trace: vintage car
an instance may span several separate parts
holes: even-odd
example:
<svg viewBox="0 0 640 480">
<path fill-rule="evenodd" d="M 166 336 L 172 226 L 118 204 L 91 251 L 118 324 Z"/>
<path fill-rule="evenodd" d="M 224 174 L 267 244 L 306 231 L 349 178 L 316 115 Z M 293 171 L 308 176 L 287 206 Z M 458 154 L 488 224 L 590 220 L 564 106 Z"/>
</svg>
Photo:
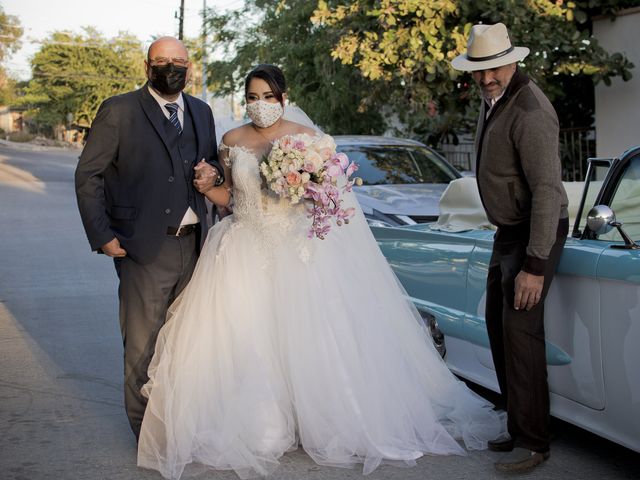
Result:
<svg viewBox="0 0 640 480">
<path fill-rule="evenodd" d="M 640 242 L 640 147 L 636 147 L 613 159 L 590 159 L 581 197 L 571 205 L 575 220 L 545 305 L 546 346 L 552 415 L 640 452 L 640 249 L 633 241 Z M 371 227 L 380 247 L 431 331 L 435 342 L 452 371 L 459 376 L 498 392 L 485 324 L 485 285 L 494 232 L 488 228 L 476 191 L 472 191 L 473 179 L 464 178 L 451 183 L 441 202 L 441 217 L 437 223 L 386 228 Z M 464 185 L 462 202 L 458 202 L 447 194 L 460 182 Z"/>
</svg>

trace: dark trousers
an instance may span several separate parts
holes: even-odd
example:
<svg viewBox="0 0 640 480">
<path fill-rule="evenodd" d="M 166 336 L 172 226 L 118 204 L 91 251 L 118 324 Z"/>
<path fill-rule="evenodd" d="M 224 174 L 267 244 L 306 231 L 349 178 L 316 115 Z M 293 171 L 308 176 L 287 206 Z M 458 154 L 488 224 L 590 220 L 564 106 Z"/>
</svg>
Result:
<svg viewBox="0 0 640 480">
<path fill-rule="evenodd" d="M 550 412 L 546 360 L 544 324 L 544 301 L 556 270 L 568 231 L 568 219 L 561 219 L 558 228 L 557 237 L 545 267 L 543 292 L 540 302 L 529 311 L 525 309 L 514 310 L 515 279 L 524 264 L 529 236 L 528 225 L 497 230 L 488 272 L 487 287 L 486 322 L 492 354 L 500 389 L 507 407 L 509 433 L 518 446 L 539 452 L 549 451 L 549 434 Z"/>
<path fill-rule="evenodd" d="M 120 282 L 118 291 L 120 303 L 119 316 L 124 348 L 124 394 L 126 411 L 133 432 L 138 439 L 146 405 L 146 398 L 141 395 L 140 389 L 148 380 L 147 370 L 154 351 L 157 336 L 165 321 L 168 308 L 190 280 L 197 261 L 196 233 L 181 237 L 167 236 L 155 261 L 149 264 L 142 265 L 127 257 L 114 259 Z"/>
</svg>

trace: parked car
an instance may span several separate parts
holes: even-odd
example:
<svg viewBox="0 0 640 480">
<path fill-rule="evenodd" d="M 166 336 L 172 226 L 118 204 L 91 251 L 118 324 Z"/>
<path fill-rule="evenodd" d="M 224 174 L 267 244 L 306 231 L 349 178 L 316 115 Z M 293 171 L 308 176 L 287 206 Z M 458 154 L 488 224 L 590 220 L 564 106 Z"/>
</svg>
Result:
<svg viewBox="0 0 640 480">
<path fill-rule="evenodd" d="M 564 249 L 557 273 L 545 304 L 546 347 L 552 415 L 640 452 L 640 249 L 635 242 L 640 242 L 640 147 L 636 147 L 613 159 L 591 159 L 573 229 Z M 440 345 L 442 352 L 446 346 L 445 360 L 455 374 L 499 392 L 485 324 L 485 284 L 493 240 L 493 230 L 441 231 L 435 223 L 388 228 L 371 228 L 383 252 Z"/>
<path fill-rule="evenodd" d="M 389 137 L 352 135 L 354 136 L 334 136 L 338 151 L 345 153 L 353 161 L 359 164 L 359 169 L 356 175 L 363 179 L 363 186 L 353 188 L 369 224 L 373 226 L 386 226 L 409 225 L 437 220 L 439 214 L 438 203 L 441 196 L 450 181 L 458 178 L 462 175 L 441 155 L 432 149 L 417 141 Z"/>
</svg>

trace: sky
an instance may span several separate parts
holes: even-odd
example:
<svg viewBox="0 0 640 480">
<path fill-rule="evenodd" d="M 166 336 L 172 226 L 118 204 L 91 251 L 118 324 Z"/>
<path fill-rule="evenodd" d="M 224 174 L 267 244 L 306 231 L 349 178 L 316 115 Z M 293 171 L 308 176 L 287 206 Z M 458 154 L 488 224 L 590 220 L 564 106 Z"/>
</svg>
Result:
<svg viewBox="0 0 640 480">
<path fill-rule="evenodd" d="M 22 40 L 23 48 L 4 62 L 4 66 L 12 76 L 21 80 L 30 79 L 30 59 L 38 50 L 42 41 L 52 32 L 58 30 L 69 30 L 80 33 L 83 26 L 93 26 L 107 37 L 114 37 L 121 31 L 126 31 L 136 36 L 148 46 L 154 36 L 165 35 L 178 35 L 178 20 L 175 16 L 180 6 L 180 0 L 0 0 L 6 14 L 18 16 L 24 30 Z M 184 33 L 186 37 L 200 36 L 202 24 L 201 12 L 203 7 L 203 0 L 185 0 Z M 245 0 L 205 0 L 207 6 L 222 10 L 240 8 Z"/>
</svg>

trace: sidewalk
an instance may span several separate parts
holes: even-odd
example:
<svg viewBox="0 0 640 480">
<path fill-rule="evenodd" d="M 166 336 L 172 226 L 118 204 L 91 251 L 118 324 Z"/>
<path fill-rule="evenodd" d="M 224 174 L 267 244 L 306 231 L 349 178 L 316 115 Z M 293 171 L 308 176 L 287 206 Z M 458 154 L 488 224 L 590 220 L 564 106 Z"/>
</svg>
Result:
<svg viewBox="0 0 640 480">
<path fill-rule="evenodd" d="M 0 139 L 0 146 L 4 146 L 21 150 L 36 151 L 77 151 L 79 152 L 83 149 L 80 147 L 76 147 L 72 145 L 66 146 L 40 145 L 36 143 L 28 142 L 15 142 L 7 140 Z"/>
</svg>

